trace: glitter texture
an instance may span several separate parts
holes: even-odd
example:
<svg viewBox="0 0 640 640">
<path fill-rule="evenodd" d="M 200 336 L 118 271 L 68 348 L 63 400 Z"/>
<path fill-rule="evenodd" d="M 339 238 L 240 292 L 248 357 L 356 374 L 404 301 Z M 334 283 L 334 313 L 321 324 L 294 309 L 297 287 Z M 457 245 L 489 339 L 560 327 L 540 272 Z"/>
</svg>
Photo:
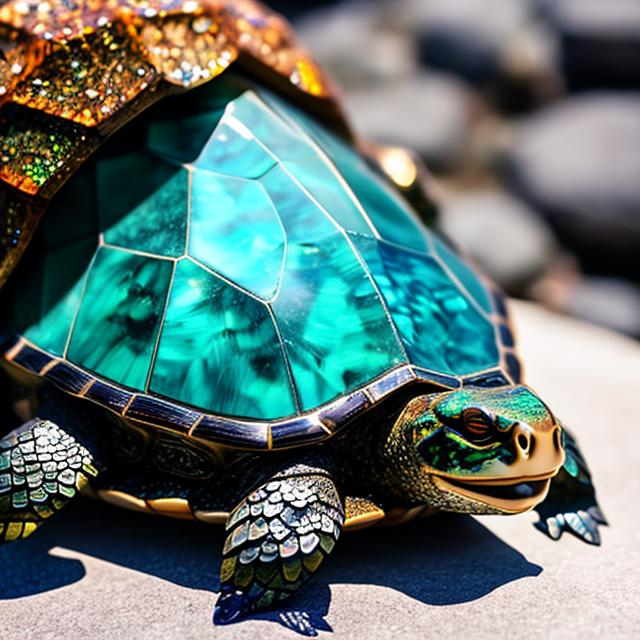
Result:
<svg viewBox="0 0 640 640">
<path fill-rule="evenodd" d="M 9 0 L 0 7 L 0 199 L 6 204 L 0 214 L 2 245 L 0 253 L 0 287 L 19 260 L 47 202 L 61 185 L 104 139 L 151 103 L 179 88 L 188 89 L 211 80 L 235 63 L 257 68 L 267 85 L 279 76 L 304 93 L 321 98 L 339 119 L 341 115 L 326 77 L 305 51 L 298 46 L 289 23 L 253 0 L 58 0 L 47 1 Z M 38 206 L 18 206 L 19 193 L 38 198 Z"/>
</svg>

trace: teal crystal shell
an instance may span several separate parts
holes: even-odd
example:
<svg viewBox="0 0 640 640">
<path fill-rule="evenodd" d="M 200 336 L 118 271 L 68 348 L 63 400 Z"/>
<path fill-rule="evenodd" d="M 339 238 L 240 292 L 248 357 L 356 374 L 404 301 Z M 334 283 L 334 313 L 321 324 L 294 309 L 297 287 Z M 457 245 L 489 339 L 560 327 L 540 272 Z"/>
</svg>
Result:
<svg viewBox="0 0 640 640">
<path fill-rule="evenodd" d="M 409 206 L 376 171 L 348 145 L 299 110 L 259 88 L 228 79 L 192 92 L 176 113 L 170 103 L 142 117 L 106 145 L 54 200 L 41 233 L 41 275 L 38 281 L 40 305 L 35 313 L 14 312 L 14 324 L 33 345 L 110 381 L 142 393 L 161 396 L 214 414 L 260 420 L 273 420 L 310 411 L 359 389 L 387 372 L 403 367 L 453 380 L 501 366 L 490 292 L 467 264 L 419 222 Z"/>
</svg>

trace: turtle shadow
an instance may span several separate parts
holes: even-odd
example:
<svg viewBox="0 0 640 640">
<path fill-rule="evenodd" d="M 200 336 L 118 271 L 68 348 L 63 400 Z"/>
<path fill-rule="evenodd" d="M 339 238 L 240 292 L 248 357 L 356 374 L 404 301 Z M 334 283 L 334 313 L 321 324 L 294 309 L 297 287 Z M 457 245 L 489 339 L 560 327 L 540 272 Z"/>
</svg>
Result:
<svg viewBox="0 0 640 640">
<path fill-rule="evenodd" d="M 493 534 L 475 519 L 465 516 L 445 514 L 396 528 L 374 529 L 343 536 L 330 561 L 320 574 L 282 609 L 255 615 L 254 619 L 275 621 L 303 635 L 310 636 L 332 629 L 325 620 L 331 601 L 330 585 L 354 584 L 379 585 L 397 590 L 418 601 L 431 606 L 453 605 L 475 600 L 512 581 L 539 575 L 543 568 L 527 561 L 524 556 Z M 113 508 L 102 504 L 79 501 L 27 540 L 0 547 L 0 600 L 9 600 L 55 590 L 82 580 L 86 572 L 81 560 L 52 555 L 50 551 L 56 547 L 63 547 L 189 588 L 217 592 L 219 588 L 220 555 L 224 537 L 223 529 L 197 523 L 158 519 Z"/>
</svg>

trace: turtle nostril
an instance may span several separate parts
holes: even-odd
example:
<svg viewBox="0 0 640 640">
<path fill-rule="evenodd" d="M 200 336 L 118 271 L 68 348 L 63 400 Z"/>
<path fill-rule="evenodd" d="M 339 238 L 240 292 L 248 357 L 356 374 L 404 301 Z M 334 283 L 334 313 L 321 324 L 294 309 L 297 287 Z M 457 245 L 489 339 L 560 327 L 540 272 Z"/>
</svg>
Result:
<svg viewBox="0 0 640 640">
<path fill-rule="evenodd" d="M 517 437 L 517 442 L 521 450 L 525 451 L 526 452 L 529 446 L 529 440 L 526 435 L 525 435 L 521 433 Z"/>
</svg>

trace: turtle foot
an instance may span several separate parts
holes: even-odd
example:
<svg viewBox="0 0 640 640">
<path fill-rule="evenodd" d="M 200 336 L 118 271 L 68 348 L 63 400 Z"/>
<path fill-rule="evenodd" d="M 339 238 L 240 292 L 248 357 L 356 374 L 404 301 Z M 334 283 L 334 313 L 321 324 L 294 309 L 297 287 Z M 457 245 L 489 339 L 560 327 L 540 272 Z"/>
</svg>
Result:
<svg viewBox="0 0 640 640">
<path fill-rule="evenodd" d="M 609 525 L 599 507 L 591 475 L 584 458 L 575 439 L 565 427 L 563 434 L 563 441 L 566 457 L 563 467 L 552 481 L 549 492 L 545 500 L 535 508 L 540 519 L 534 526 L 554 540 L 558 540 L 564 531 L 568 531 L 585 542 L 596 546 L 602 544 L 598 525 Z"/>
<path fill-rule="evenodd" d="M 94 456 L 75 437 L 52 422 L 35 418 L 0 439 L 0 492 L 2 496 L 0 503 L 0 542 L 8 542 L 27 537 L 77 495 L 98 473 Z M 27 473 L 25 483 L 25 468 Z"/>
<path fill-rule="evenodd" d="M 568 531 L 575 535 L 586 543 L 598 546 L 601 544 L 601 539 L 598 525 L 609 525 L 597 505 L 594 505 L 585 509 L 579 509 L 576 511 L 566 511 L 540 519 L 534 526 L 554 540 L 558 540 L 562 535 L 564 531 Z"/>
<path fill-rule="evenodd" d="M 336 544 L 344 519 L 344 512 L 338 491 L 331 477 L 324 468 L 296 464 L 275 474 L 246 497 L 231 513 L 226 524 L 227 531 L 220 574 L 221 592 L 214 614 L 214 623 L 227 624 L 254 612 L 268 609 L 291 597 L 314 575 Z"/>
</svg>

